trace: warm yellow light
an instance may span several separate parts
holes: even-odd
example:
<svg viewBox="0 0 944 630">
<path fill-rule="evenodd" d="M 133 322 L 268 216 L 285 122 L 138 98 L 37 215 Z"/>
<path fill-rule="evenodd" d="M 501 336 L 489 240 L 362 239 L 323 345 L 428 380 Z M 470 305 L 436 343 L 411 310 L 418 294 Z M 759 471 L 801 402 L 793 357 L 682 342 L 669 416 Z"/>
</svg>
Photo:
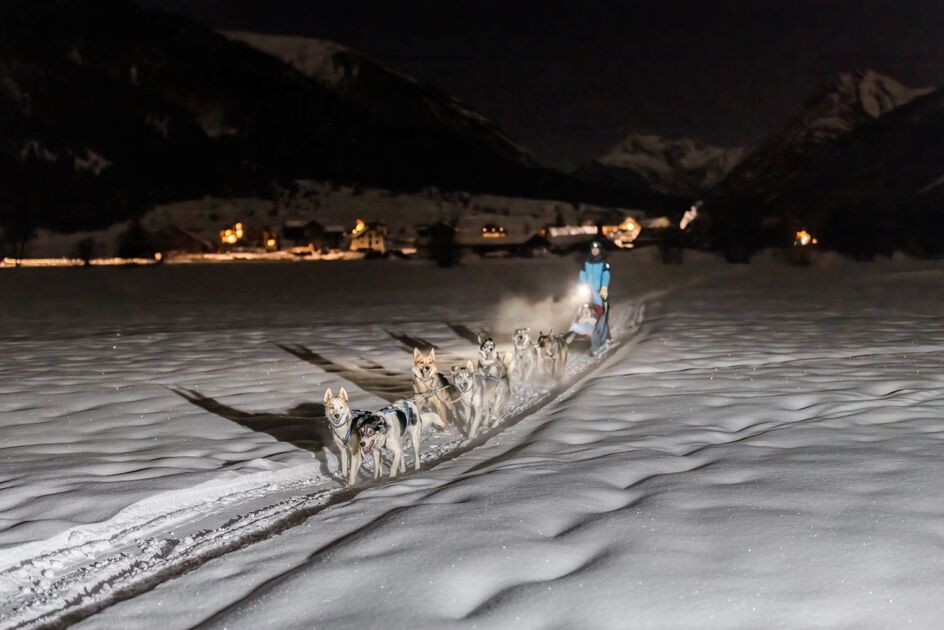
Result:
<svg viewBox="0 0 944 630">
<path fill-rule="evenodd" d="M 810 233 L 805 230 L 796 231 L 794 246 L 807 246 L 813 244 L 818 244 L 818 239 L 814 238 Z"/>
<path fill-rule="evenodd" d="M 156 252 L 154 255 L 154 259 L 157 261 L 161 261 L 163 256 L 161 252 Z"/>
<path fill-rule="evenodd" d="M 273 238 L 269 238 L 266 242 L 267 247 L 272 248 L 276 247 L 276 240 Z"/>
<path fill-rule="evenodd" d="M 356 224 L 352 231 L 352 235 L 356 235 L 366 230 L 366 223 L 361 219 L 357 219 Z"/>
</svg>

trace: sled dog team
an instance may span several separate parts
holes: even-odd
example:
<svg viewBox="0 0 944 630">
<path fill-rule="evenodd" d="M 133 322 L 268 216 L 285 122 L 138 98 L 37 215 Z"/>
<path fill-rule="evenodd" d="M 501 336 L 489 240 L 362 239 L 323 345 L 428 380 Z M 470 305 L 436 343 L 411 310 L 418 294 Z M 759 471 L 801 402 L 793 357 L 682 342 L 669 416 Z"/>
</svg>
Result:
<svg viewBox="0 0 944 630">
<path fill-rule="evenodd" d="M 478 336 L 479 347 L 477 364 L 471 361 L 451 369 L 451 380 L 439 370 L 434 350 L 424 353 L 415 347 L 412 368 L 413 398 L 397 401 L 377 411 L 351 410 L 346 390 L 342 387 L 336 395 L 329 388 L 324 395 L 325 416 L 331 428 L 334 445 L 340 453 L 341 476 L 354 485 L 364 457 L 372 457 L 374 479 L 381 476 L 382 448 L 391 453 L 390 478 L 406 470 L 403 454 L 404 444 L 412 444 L 415 470 L 420 468 L 420 440 L 423 429 L 431 425 L 443 430 L 448 422 L 458 418 L 467 436 L 474 438 L 481 429 L 494 427 L 502 420 L 511 396 L 511 377 L 518 383 L 527 383 L 546 375 L 558 380 L 563 378 L 567 364 L 568 348 L 574 337 L 574 333 L 558 334 L 541 332 L 535 342 L 529 328 L 518 328 L 512 336 L 513 350 L 509 353 L 500 352 L 492 338 L 483 334 Z"/>
</svg>

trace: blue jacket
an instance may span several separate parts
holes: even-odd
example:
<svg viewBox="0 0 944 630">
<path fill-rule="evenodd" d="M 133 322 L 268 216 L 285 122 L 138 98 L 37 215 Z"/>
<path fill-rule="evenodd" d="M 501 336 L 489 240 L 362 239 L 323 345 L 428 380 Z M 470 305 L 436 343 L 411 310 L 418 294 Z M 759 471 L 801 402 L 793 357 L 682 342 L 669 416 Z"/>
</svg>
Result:
<svg viewBox="0 0 944 630">
<path fill-rule="evenodd" d="M 579 276 L 579 282 L 591 286 L 593 304 L 602 305 L 603 301 L 600 295 L 600 289 L 604 287 L 608 287 L 610 280 L 610 264 L 604 261 L 594 262 L 587 260 L 584 263 Z"/>
</svg>

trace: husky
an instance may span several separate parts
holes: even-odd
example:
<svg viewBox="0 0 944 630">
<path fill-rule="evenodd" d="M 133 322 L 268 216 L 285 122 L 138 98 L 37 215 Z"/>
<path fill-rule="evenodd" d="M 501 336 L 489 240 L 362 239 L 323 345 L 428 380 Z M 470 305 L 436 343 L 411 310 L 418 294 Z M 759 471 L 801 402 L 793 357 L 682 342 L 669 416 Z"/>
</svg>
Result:
<svg viewBox="0 0 944 630">
<path fill-rule="evenodd" d="M 457 366 L 452 368 L 452 375 L 453 385 L 459 397 L 457 402 L 465 427 L 468 436 L 473 438 L 477 435 L 486 407 L 484 380 L 476 371 L 475 365 L 470 359 L 465 366 Z"/>
<path fill-rule="evenodd" d="M 442 429 L 444 425 L 442 418 L 433 412 L 421 413 L 413 400 L 399 400 L 378 411 L 366 413 L 359 421 L 357 426 L 359 449 L 354 453 L 352 466 L 355 471 L 360 467 L 361 457 L 372 456 L 374 466 L 374 479 L 381 477 L 381 449 L 388 449 L 393 455 L 389 477 L 394 478 L 398 472 L 406 473 L 406 466 L 403 457 L 403 442 L 408 439 L 412 442 L 414 454 L 414 470 L 420 470 L 420 440 L 422 431 L 426 426 L 434 425 Z"/>
<path fill-rule="evenodd" d="M 356 419 L 352 413 L 348 403 L 348 394 L 342 386 L 336 397 L 330 388 L 325 392 L 324 399 L 325 416 L 331 428 L 333 441 L 335 446 L 339 452 L 339 456 L 341 468 L 341 476 L 347 478 L 349 483 L 353 484 L 357 473 L 357 469 L 349 470 L 349 463 L 356 451 L 357 434 Z"/>
<path fill-rule="evenodd" d="M 478 357 L 477 373 L 483 380 L 483 387 L 486 409 L 485 418 L 492 427 L 498 423 L 505 411 L 510 398 L 510 382 L 503 358 L 499 352 L 493 339 L 485 334 L 479 334 L 478 339 L 480 346 Z"/>
<path fill-rule="evenodd" d="M 533 377 L 538 366 L 539 358 L 538 348 L 531 338 L 531 328 L 516 328 L 512 337 L 514 348 L 512 367 L 512 371 L 516 379 L 521 382 L 529 382 Z"/>
<path fill-rule="evenodd" d="M 448 421 L 451 415 L 455 415 L 456 411 L 451 395 L 449 383 L 443 374 L 438 370 L 434 348 L 425 356 L 418 348 L 414 348 L 412 373 L 414 377 L 412 381 L 414 393 L 425 398 L 426 405 L 431 411 L 435 411 L 444 421 Z"/>
<path fill-rule="evenodd" d="M 541 360 L 544 365 L 545 372 L 557 380 L 562 380 L 566 367 L 570 342 L 571 343 L 577 334 L 572 331 L 565 334 L 554 335 L 552 330 L 545 334 L 542 330 L 539 335 L 538 344 Z"/>
<path fill-rule="evenodd" d="M 375 452 L 372 447 L 378 439 L 372 434 L 383 426 L 389 426 L 385 433 L 394 434 L 389 441 L 381 440 L 380 447 L 386 446 L 395 453 L 395 462 L 401 469 L 405 468 L 402 458 L 398 459 L 398 454 L 402 455 L 401 445 L 403 434 L 407 433 L 413 441 L 417 470 L 419 466 L 418 448 L 421 429 L 428 425 L 443 426 L 441 418 L 433 413 L 420 413 L 412 401 L 400 401 L 378 412 L 355 411 L 350 408 L 347 391 L 342 387 L 336 397 L 329 388 L 325 393 L 324 402 L 326 417 L 331 427 L 335 446 L 339 450 L 341 463 L 341 473 L 351 486 L 355 483 L 361 464 L 363 455 L 373 452 L 374 458 L 374 479 L 378 478 L 381 472 L 379 447 Z M 413 420 L 412 424 L 401 431 L 400 416 Z M 371 428 L 370 446 L 366 445 L 365 433 L 368 422 Z M 391 469 L 391 476 L 395 476 L 395 469 Z M 391 421 L 391 414 L 396 421 Z"/>
</svg>

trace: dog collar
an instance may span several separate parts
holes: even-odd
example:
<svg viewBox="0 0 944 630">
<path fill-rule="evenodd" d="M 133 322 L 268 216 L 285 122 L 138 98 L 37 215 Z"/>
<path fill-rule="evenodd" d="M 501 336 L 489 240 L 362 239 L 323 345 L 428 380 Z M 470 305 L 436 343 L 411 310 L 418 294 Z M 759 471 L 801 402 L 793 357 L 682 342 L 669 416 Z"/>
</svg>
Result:
<svg viewBox="0 0 944 630">
<path fill-rule="evenodd" d="M 346 433 L 341 439 L 342 443 L 346 445 L 348 443 L 354 427 L 358 422 L 360 420 L 369 414 L 369 412 L 359 411 L 353 411 L 348 424 Z M 329 423 L 333 429 L 339 429 L 346 423 L 335 424 L 328 418 Z"/>
</svg>

